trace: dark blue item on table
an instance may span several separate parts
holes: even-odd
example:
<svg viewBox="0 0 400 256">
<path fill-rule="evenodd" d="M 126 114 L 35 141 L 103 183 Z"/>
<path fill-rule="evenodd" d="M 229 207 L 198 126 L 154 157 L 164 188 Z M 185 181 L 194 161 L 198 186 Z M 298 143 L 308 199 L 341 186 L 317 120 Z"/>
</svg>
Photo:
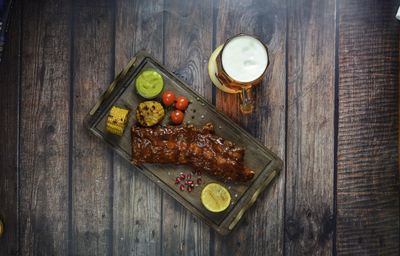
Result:
<svg viewBox="0 0 400 256">
<path fill-rule="evenodd" d="M 14 0 L 11 0 L 7 2 L 3 0 L 0 0 L 0 62 L 1 62 L 4 49 L 4 46 L 6 42 L 6 35 L 8 28 L 10 17 L 10 11 L 12 7 L 13 1 Z"/>
</svg>

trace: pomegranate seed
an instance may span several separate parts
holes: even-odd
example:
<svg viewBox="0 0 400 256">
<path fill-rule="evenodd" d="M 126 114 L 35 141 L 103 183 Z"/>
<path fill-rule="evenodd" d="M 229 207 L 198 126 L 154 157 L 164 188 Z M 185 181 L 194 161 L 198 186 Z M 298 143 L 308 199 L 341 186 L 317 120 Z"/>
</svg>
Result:
<svg viewBox="0 0 400 256">
<path fill-rule="evenodd" d="M 192 187 L 190 186 L 188 186 L 187 189 L 188 192 L 191 192 L 192 191 Z"/>
<path fill-rule="evenodd" d="M 181 180 L 179 177 L 177 177 L 175 183 L 175 184 L 179 184 Z"/>
<path fill-rule="evenodd" d="M 187 180 L 187 184 L 192 185 L 193 183 L 193 181 L 191 180 Z"/>
<path fill-rule="evenodd" d="M 180 186 L 180 190 L 183 191 L 185 190 L 185 187 L 182 183 Z"/>
<path fill-rule="evenodd" d="M 191 174 L 187 174 L 187 179 L 191 179 L 192 177 L 192 175 Z"/>
<path fill-rule="evenodd" d="M 185 179 L 185 185 L 188 185 L 189 184 L 187 179 L 186 181 Z"/>
<path fill-rule="evenodd" d="M 184 174 L 180 174 L 180 176 L 179 176 L 181 180 L 185 179 L 185 175 Z"/>
<path fill-rule="evenodd" d="M 200 178 L 197 179 L 197 183 L 199 186 L 202 182 L 202 179 Z"/>
</svg>

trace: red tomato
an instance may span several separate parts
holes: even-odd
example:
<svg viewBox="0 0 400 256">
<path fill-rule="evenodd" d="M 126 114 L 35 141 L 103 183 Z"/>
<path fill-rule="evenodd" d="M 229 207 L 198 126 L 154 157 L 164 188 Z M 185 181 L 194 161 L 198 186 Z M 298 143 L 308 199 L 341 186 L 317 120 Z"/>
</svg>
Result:
<svg viewBox="0 0 400 256">
<path fill-rule="evenodd" d="M 178 96 L 176 101 L 175 108 L 183 111 L 187 108 L 189 103 L 187 98 L 183 96 Z"/>
<path fill-rule="evenodd" d="M 181 124 L 183 121 L 184 117 L 184 113 L 182 111 L 178 110 L 173 110 L 175 111 L 171 112 L 170 117 L 171 121 L 175 124 Z"/>
<path fill-rule="evenodd" d="M 165 106 L 170 106 L 174 103 L 175 99 L 175 94 L 171 91 L 165 91 L 162 95 L 162 101 Z"/>
</svg>

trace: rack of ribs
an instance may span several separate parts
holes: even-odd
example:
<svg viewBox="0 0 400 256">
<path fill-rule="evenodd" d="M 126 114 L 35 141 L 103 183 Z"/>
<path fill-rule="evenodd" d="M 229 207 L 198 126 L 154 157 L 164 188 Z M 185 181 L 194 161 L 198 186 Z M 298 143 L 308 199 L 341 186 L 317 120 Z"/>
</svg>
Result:
<svg viewBox="0 0 400 256">
<path fill-rule="evenodd" d="M 244 158 L 245 150 L 231 142 L 215 135 L 213 125 L 209 123 L 201 128 L 196 128 L 192 125 L 181 127 L 172 126 L 152 128 L 132 127 L 131 131 L 132 141 L 132 162 L 137 165 L 145 163 L 170 164 L 178 164 L 189 165 L 196 171 L 200 171 L 214 176 L 223 180 L 245 182 L 253 178 L 255 172 L 244 166 Z"/>
</svg>

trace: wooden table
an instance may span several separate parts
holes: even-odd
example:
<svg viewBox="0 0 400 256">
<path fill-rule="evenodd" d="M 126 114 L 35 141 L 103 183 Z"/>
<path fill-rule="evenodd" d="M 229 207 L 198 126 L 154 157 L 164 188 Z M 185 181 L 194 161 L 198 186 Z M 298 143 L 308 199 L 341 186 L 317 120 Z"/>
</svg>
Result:
<svg viewBox="0 0 400 256">
<path fill-rule="evenodd" d="M 374 0 L 340 0 L 336 1 L 308 0 L 188 1 L 166 0 L 131 1 L 127 0 L 69 1 L 26 1 L 16 2 L 4 59 L 0 65 L 1 120 L 0 125 L 0 218 L 5 222 L 5 232 L 0 241 L 0 255 L 265 255 L 399 255 L 399 164 L 398 160 L 399 122 L 399 40 L 400 23 L 394 18 L 399 2 Z M 284 169 L 269 189 L 263 193 L 238 226 L 229 236 L 221 237 L 94 137 L 90 137 L 81 123 L 85 115 L 114 77 L 140 48 L 150 52 L 217 107 L 279 155 L 285 162 Z M 207 73 L 207 62 L 212 50 L 239 31 L 257 35 L 269 46 L 271 63 L 262 86 L 256 87 L 256 108 L 252 116 L 239 115 L 236 95 L 223 94 L 212 86 Z"/>
</svg>

